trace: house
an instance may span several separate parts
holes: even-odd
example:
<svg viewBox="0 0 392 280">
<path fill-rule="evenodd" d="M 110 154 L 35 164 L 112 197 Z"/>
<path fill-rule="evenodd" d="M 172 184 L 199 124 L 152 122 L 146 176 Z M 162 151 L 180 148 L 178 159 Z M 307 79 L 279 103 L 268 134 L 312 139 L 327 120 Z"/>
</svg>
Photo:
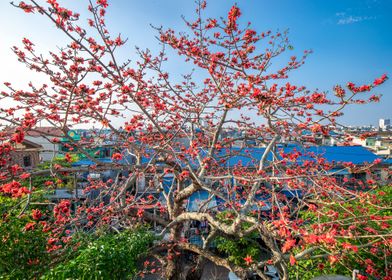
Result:
<svg viewBox="0 0 392 280">
<path fill-rule="evenodd" d="M 35 130 L 30 130 L 26 132 L 25 139 L 35 143 L 42 146 L 42 150 L 40 154 L 40 161 L 50 161 L 58 155 L 59 149 L 59 144 L 51 141 L 53 138 L 57 138 L 62 137 L 63 133 L 59 128 L 53 127 L 37 127 L 33 129 Z"/>
<path fill-rule="evenodd" d="M 71 153 L 76 154 L 79 160 L 84 160 L 90 158 L 88 157 L 99 159 L 110 159 L 112 155 L 116 149 L 115 148 L 118 144 L 117 142 L 109 139 L 102 139 L 92 134 L 87 134 L 87 131 L 81 131 L 71 130 L 67 132 L 67 136 L 62 137 L 60 140 L 59 152 L 63 154 L 67 153 Z M 76 144 L 84 150 L 88 155 L 79 151 L 76 147 Z"/>
<path fill-rule="evenodd" d="M 342 132 L 336 130 L 332 130 L 325 134 L 319 132 L 315 133 L 308 130 L 305 130 L 301 132 L 301 137 L 300 135 L 301 142 L 305 143 L 309 143 L 313 145 L 328 146 L 335 146 L 345 142 L 344 135 Z"/>
<path fill-rule="evenodd" d="M 367 148 L 373 152 L 375 154 L 379 156 L 385 157 L 389 157 L 391 155 L 392 145 L 392 136 L 390 132 L 378 132 L 376 135 L 364 138 L 354 135 L 352 137 L 352 142 L 355 144 L 360 145 Z"/>
<path fill-rule="evenodd" d="M 380 158 L 362 146 L 315 146 L 305 147 L 297 145 L 278 145 L 277 149 L 278 160 L 282 160 L 282 154 L 288 154 L 294 151 L 298 151 L 302 154 L 297 159 L 297 164 L 307 161 L 315 161 L 318 157 L 322 157 L 327 162 L 332 164 L 332 169 L 324 171 L 325 175 L 329 175 L 335 178 L 349 189 L 356 182 L 361 181 L 365 186 L 368 179 L 377 178 L 378 184 L 387 184 L 390 180 L 389 175 L 390 161 L 385 160 L 371 167 L 370 172 L 367 172 L 365 167 L 369 164 L 382 159 Z M 214 158 L 216 162 L 227 170 L 234 170 L 240 167 L 248 169 L 257 169 L 260 161 L 265 151 L 265 148 L 254 147 L 252 148 L 233 148 L 223 149 L 217 151 Z M 192 195 L 187 202 L 187 207 L 188 211 L 197 211 L 201 206 L 204 210 L 218 207 L 222 204 L 218 197 L 204 190 L 200 190 Z M 157 185 L 152 176 L 145 174 L 142 180 L 138 180 L 138 189 L 144 192 L 155 192 Z M 284 187 L 279 192 L 290 200 L 295 200 L 303 195 L 300 190 Z M 169 178 L 167 173 L 163 182 L 163 190 L 167 193 L 172 186 L 174 181 L 173 177 Z M 270 207 L 268 203 L 268 198 L 261 194 L 255 199 L 265 202 L 262 211 L 268 211 Z M 198 167 L 197 162 L 190 162 L 193 169 Z M 267 161 L 272 161 L 273 157 L 271 152 L 267 157 Z M 233 177 L 232 181 L 226 183 L 234 185 L 238 185 Z M 148 163 L 150 158 L 143 158 L 142 163 Z M 351 169 L 347 163 L 352 163 L 356 167 Z M 203 158 L 203 151 L 199 152 Z M 147 189 L 146 186 L 153 186 Z"/>
<path fill-rule="evenodd" d="M 40 154 L 43 149 L 43 146 L 39 144 L 33 142 L 26 139 L 24 139 L 22 143 L 18 143 L 14 144 L 14 148 L 16 148 L 10 153 L 12 161 L 13 164 L 17 164 L 22 167 L 26 169 L 32 169 L 36 167 L 40 162 Z"/>
</svg>

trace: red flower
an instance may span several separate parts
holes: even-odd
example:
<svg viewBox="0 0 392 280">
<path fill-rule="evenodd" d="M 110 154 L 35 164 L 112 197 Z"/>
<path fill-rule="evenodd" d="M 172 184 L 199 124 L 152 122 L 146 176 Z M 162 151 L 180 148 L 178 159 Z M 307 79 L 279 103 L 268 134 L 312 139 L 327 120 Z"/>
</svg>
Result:
<svg viewBox="0 0 392 280">
<path fill-rule="evenodd" d="M 296 264 L 296 260 L 294 256 L 292 255 L 290 255 L 290 263 L 292 266 Z"/>
<path fill-rule="evenodd" d="M 23 179 L 27 179 L 31 176 L 30 175 L 29 173 L 24 173 L 20 175 L 20 178 Z"/>
<path fill-rule="evenodd" d="M 292 239 L 288 239 L 284 244 L 282 248 L 282 252 L 285 253 L 291 249 L 296 243 L 296 240 Z"/>
<path fill-rule="evenodd" d="M 23 1 L 19 3 L 19 7 L 25 11 L 27 13 L 32 13 L 34 11 L 34 7 L 32 5 L 28 5 L 24 2 Z"/>
<path fill-rule="evenodd" d="M 235 5 L 233 5 L 228 14 L 228 28 L 230 29 L 237 30 L 237 24 L 236 22 L 239 17 L 240 17 L 241 13 L 240 9 Z"/>
<path fill-rule="evenodd" d="M 101 5 L 105 8 L 109 7 L 108 6 L 108 4 L 107 0 L 97 0 L 97 4 Z"/>
<path fill-rule="evenodd" d="M 43 184 L 46 186 L 50 186 L 53 185 L 53 182 L 51 181 L 47 181 Z"/>
<path fill-rule="evenodd" d="M 141 207 L 139 210 L 138 208 L 137 215 L 140 219 L 141 218 L 143 217 L 144 211 Z"/>
<path fill-rule="evenodd" d="M 378 158 L 377 160 L 376 158 L 373 162 L 374 164 L 378 164 L 382 162 L 382 159 Z"/>
<path fill-rule="evenodd" d="M 386 78 L 387 79 L 389 78 L 385 75 L 387 74 L 383 74 L 380 78 L 374 80 L 373 84 L 376 86 L 377 86 L 385 82 Z"/>
<path fill-rule="evenodd" d="M 3 193 L 11 195 L 13 197 L 21 197 L 26 194 L 30 193 L 30 191 L 25 187 L 21 187 L 21 185 L 19 182 L 13 181 L 12 182 L 2 185 L 0 185 L 0 193 Z"/>
<path fill-rule="evenodd" d="M 32 218 L 35 220 L 39 220 L 42 216 L 42 214 L 40 210 L 38 209 L 33 209 L 32 212 Z"/>
<path fill-rule="evenodd" d="M 72 162 L 72 159 L 70 154 L 68 153 L 66 153 L 65 156 L 65 160 L 68 162 Z"/>
<path fill-rule="evenodd" d="M 34 230 L 35 224 L 34 222 L 29 222 L 31 223 L 27 223 L 24 228 L 26 231 L 33 230 Z"/>
<path fill-rule="evenodd" d="M 54 164 L 54 169 L 58 170 L 62 168 L 62 166 L 58 164 Z"/>
<path fill-rule="evenodd" d="M 310 127 L 310 130 L 314 133 L 321 132 L 322 130 L 322 126 L 319 124 L 318 123 L 314 124 L 314 125 Z"/>
<path fill-rule="evenodd" d="M 357 276 L 358 280 L 367 280 L 368 278 L 369 277 L 359 274 L 355 275 Z"/>
<path fill-rule="evenodd" d="M 115 161 L 118 161 L 122 159 L 122 155 L 119 153 L 115 153 L 112 155 L 112 159 Z"/>
<path fill-rule="evenodd" d="M 24 133 L 21 131 L 18 132 L 14 134 L 13 135 L 11 139 L 14 142 L 18 143 L 22 143 L 24 139 Z"/>
<path fill-rule="evenodd" d="M 253 263 L 253 261 L 252 256 L 247 255 L 244 259 L 244 260 L 246 263 L 246 265 L 249 265 Z"/>
<path fill-rule="evenodd" d="M 339 260 L 338 256 L 332 255 L 328 257 L 329 260 L 331 265 L 332 265 L 339 261 Z"/>
</svg>

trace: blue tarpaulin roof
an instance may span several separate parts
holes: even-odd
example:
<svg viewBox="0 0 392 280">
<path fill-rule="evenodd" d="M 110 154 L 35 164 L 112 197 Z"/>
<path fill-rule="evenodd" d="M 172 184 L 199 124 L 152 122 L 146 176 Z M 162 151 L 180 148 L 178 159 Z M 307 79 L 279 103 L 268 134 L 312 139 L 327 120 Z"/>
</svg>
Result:
<svg viewBox="0 0 392 280">
<path fill-rule="evenodd" d="M 392 165 L 392 158 L 388 158 L 390 159 L 385 159 L 383 162 L 387 164 Z"/>
<path fill-rule="evenodd" d="M 354 164 L 361 164 L 370 163 L 380 158 L 362 146 L 313 146 L 305 148 L 301 146 L 292 144 L 290 145 L 278 145 L 278 152 L 282 151 L 287 154 L 295 150 L 300 151 L 303 155 L 298 158 L 297 162 L 314 159 L 307 153 L 314 153 L 316 156 L 325 158 L 329 162 L 351 162 Z M 265 151 L 265 148 L 256 147 L 244 148 L 233 147 L 231 148 L 223 148 L 219 150 L 216 150 L 214 157 L 217 161 L 221 161 L 221 165 L 227 167 L 234 167 L 240 165 L 249 167 L 256 166 L 261 159 Z M 146 152 L 149 156 L 142 157 L 142 164 L 145 164 L 149 162 L 154 152 L 151 150 Z M 191 168 L 198 168 L 198 162 L 189 158 Z M 205 150 L 200 150 L 200 155 L 203 159 L 207 154 Z M 272 160 L 272 152 L 267 157 L 268 162 Z M 391 160 L 385 160 L 384 163 L 391 164 Z M 179 162 L 179 164 L 185 167 L 185 162 Z M 277 153 L 279 158 L 280 158 L 279 152 Z"/>
<path fill-rule="evenodd" d="M 302 190 L 296 189 L 282 189 L 280 193 L 284 195 L 288 198 L 290 199 L 293 198 L 301 198 L 303 197 L 303 193 Z"/>
<path fill-rule="evenodd" d="M 196 212 L 202 210 L 211 209 L 217 207 L 221 210 L 224 210 L 224 206 L 225 200 L 212 194 L 205 190 L 201 190 L 192 194 L 189 199 L 187 205 L 187 211 Z M 262 195 L 256 195 L 255 201 L 264 202 L 264 205 L 252 205 L 251 210 L 255 210 L 268 211 L 271 209 L 271 204 L 268 200 L 268 196 Z M 246 199 L 242 198 L 239 202 L 241 205 L 245 204 Z M 298 193 L 299 196 L 301 196 L 300 191 L 296 190 L 292 190 L 291 193 Z M 233 196 L 232 198 L 234 201 L 235 199 Z M 208 199 L 210 201 L 207 203 Z M 202 207 L 202 209 L 199 208 Z"/>
<path fill-rule="evenodd" d="M 298 162 L 313 159 L 306 153 L 313 153 L 324 158 L 329 162 L 351 162 L 354 164 L 359 164 L 370 163 L 380 158 L 362 146 L 313 146 L 305 148 L 297 145 L 289 145 L 287 146 L 278 146 L 279 151 L 283 150 L 283 153 L 289 153 L 295 150 L 300 151 L 303 155 L 298 158 Z M 217 161 L 223 159 L 221 165 L 228 167 L 233 167 L 239 165 L 252 167 L 258 164 L 262 157 L 265 151 L 265 148 L 256 147 L 246 148 L 240 148 L 235 147 L 231 148 L 224 148 L 216 152 L 215 157 Z M 88 159 L 83 159 L 72 164 L 72 166 L 95 165 L 95 162 Z M 98 161 L 106 163 L 112 162 L 112 158 L 99 158 Z M 146 164 L 152 159 L 147 156 L 142 157 L 142 164 Z M 206 151 L 199 151 L 202 158 L 206 156 Z M 195 168 L 198 166 L 196 162 L 191 161 L 191 166 Z M 272 152 L 267 157 L 268 161 L 272 160 Z M 384 161 L 384 163 L 391 164 L 392 160 L 390 159 Z M 146 153 L 152 155 L 154 154 L 152 150 Z"/>
<path fill-rule="evenodd" d="M 187 211 L 193 212 L 197 212 L 202 209 L 209 209 L 213 208 L 217 206 L 217 202 L 215 196 L 212 197 L 209 192 L 204 190 L 200 190 L 192 194 L 189 199 L 187 205 Z M 208 199 L 211 198 L 210 200 Z M 202 207 L 201 209 L 199 208 Z"/>
<path fill-rule="evenodd" d="M 325 158 L 329 162 L 351 162 L 354 164 L 361 164 L 370 163 L 379 158 L 379 157 L 361 146 L 313 146 L 306 148 L 294 145 L 290 145 L 286 146 L 278 146 L 278 152 L 282 151 L 287 154 L 295 150 L 301 152 L 303 155 L 299 157 L 297 161 L 299 162 L 307 160 L 314 160 L 308 153 L 312 153 L 316 156 Z M 224 164 L 228 167 L 233 167 L 241 163 L 242 166 L 256 166 L 261 159 L 265 151 L 265 148 L 251 147 L 253 148 L 239 148 L 223 149 L 218 153 L 217 158 L 222 158 L 229 157 Z M 267 160 L 272 160 L 272 152 L 267 156 Z M 279 153 L 277 153 L 279 158 L 280 158 Z"/>
<path fill-rule="evenodd" d="M 331 163 L 333 161 L 338 162 L 351 162 L 354 164 L 359 164 L 370 163 L 379 158 L 379 157 L 371 152 L 365 148 L 361 146 L 314 146 L 307 149 L 301 149 L 307 152 L 313 152 L 316 154 L 321 156 Z"/>
<path fill-rule="evenodd" d="M 72 166 L 90 166 L 95 165 L 97 164 L 93 161 L 89 159 L 85 159 L 72 163 Z M 111 163 L 112 161 L 112 159 L 110 158 L 100 158 L 96 160 L 103 163 Z"/>
</svg>

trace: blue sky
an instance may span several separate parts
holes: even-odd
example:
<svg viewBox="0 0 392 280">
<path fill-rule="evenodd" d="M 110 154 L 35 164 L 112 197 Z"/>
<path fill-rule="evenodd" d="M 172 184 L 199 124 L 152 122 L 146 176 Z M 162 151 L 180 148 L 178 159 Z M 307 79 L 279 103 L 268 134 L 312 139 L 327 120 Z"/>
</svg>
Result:
<svg viewBox="0 0 392 280">
<path fill-rule="evenodd" d="M 250 21 L 256 31 L 275 30 L 290 30 L 289 36 L 294 49 L 292 54 L 300 56 L 305 49 L 312 49 L 313 53 L 307 60 L 306 64 L 291 75 L 291 80 L 300 85 L 304 85 L 311 89 L 329 90 L 336 84 L 344 84 L 349 81 L 357 83 L 367 83 L 384 73 L 392 76 L 392 18 L 389 14 L 392 10 L 392 0 L 276 0 L 272 1 L 258 0 L 237 0 L 237 4 L 242 10 L 241 22 Z M 129 39 L 127 46 L 120 54 L 132 56 L 134 52 L 133 46 L 149 47 L 156 51 L 157 42 L 154 37 L 156 33 L 149 25 L 162 26 L 185 30 L 181 16 L 192 17 L 194 5 L 192 0 L 115 0 L 110 2 L 108 13 L 108 24 L 111 31 L 120 32 Z M 45 51 L 53 47 L 66 45 L 66 38 L 53 27 L 47 29 L 48 21 L 36 15 L 27 15 L 9 5 L 8 1 L 0 1 L 0 59 L 6 67 L 0 67 L 0 81 L 8 80 L 22 84 L 40 78 L 26 71 L 17 62 L 10 50 L 11 46 L 19 43 L 23 37 L 31 38 L 34 43 Z M 392 78 L 374 92 L 384 94 L 381 103 L 349 108 L 343 118 L 344 123 L 349 125 L 368 124 L 376 124 L 379 118 L 392 118 Z M 210 0 L 206 12 L 208 16 L 225 17 L 230 7 L 236 1 L 226 0 Z M 88 1 L 83 0 L 73 1 L 61 1 L 81 12 Z M 180 73 L 181 69 L 172 66 L 171 71 Z"/>
</svg>

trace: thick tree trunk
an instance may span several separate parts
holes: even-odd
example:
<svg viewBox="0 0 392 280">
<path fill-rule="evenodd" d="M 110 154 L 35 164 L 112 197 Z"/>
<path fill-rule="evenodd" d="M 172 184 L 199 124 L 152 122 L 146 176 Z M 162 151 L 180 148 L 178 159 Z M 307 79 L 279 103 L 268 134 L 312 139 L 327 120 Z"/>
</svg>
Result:
<svg viewBox="0 0 392 280">
<path fill-rule="evenodd" d="M 183 280 L 182 272 L 182 267 L 180 259 L 178 256 L 172 256 L 176 254 L 174 253 L 170 253 L 167 255 L 171 258 L 168 262 L 166 268 L 166 279 L 171 280 Z"/>
<path fill-rule="evenodd" d="M 182 263 L 180 258 L 178 252 L 176 252 L 176 248 L 174 246 L 169 250 L 168 251 L 168 262 L 166 268 L 166 279 L 171 280 L 183 280 L 182 276 L 184 268 L 184 264 Z M 175 224 L 170 230 L 170 237 L 171 239 L 174 243 L 180 240 L 181 236 L 182 225 L 180 224 Z M 179 203 L 175 203 L 173 209 L 172 216 L 177 217 L 181 212 L 181 207 Z"/>
<path fill-rule="evenodd" d="M 186 276 L 186 280 L 200 280 L 202 276 L 204 268 L 206 263 L 206 259 L 201 256 L 199 256 L 196 261 L 195 265 L 190 268 Z"/>
</svg>

